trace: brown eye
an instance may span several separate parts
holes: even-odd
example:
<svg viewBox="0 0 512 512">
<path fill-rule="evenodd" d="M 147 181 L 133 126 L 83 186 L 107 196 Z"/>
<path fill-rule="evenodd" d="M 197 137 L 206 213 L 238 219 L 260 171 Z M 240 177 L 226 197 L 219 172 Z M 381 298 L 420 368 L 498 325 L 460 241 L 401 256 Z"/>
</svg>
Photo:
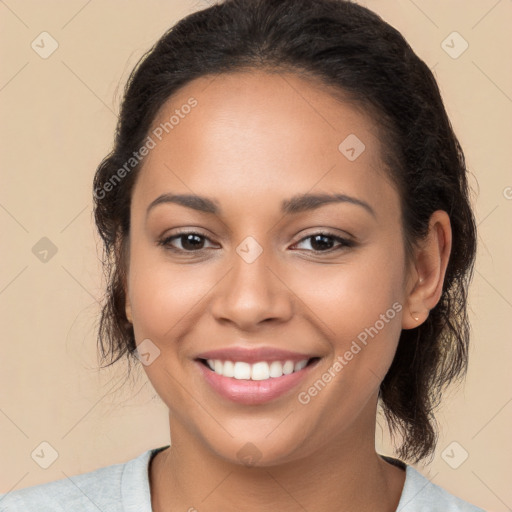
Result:
<svg viewBox="0 0 512 512">
<path fill-rule="evenodd" d="M 205 249 L 204 244 L 209 238 L 202 234 L 194 232 L 183 232 L 166 237 L 158 242 L 158 245 L 160 245 L 171 250 L 179 252 L 198 252 Z M 176 242 L 178 242 L 181 247 L 176 247 Z"/>
<path fill-rule="evenodd" d="M 323 232 L 307 236 L 297 243 L 300 244 L 307 240 L 311 240 L 310 244 L 312 252 L 328 252 L 337 250 L 342 249 L 347 247 L 351 247 L 355 244 L 351 241 L 330 233 Z M 333 248 L 333 247 L 336 242 L 339 244 Z"/>
</svg>

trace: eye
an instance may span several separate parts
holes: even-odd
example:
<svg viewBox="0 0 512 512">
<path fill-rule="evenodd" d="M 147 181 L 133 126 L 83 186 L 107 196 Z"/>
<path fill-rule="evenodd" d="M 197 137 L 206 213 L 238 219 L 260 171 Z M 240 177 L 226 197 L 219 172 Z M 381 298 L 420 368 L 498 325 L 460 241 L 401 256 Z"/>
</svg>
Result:
<svg viewBox="0 0 512 512">
<path fill-rule="evenodd" d="M 158 245 L 163 246 L 173 251 L 189 253 L 201 251 L 205 249 L 204 244 L 206 240 L 210 241 L 210 239 L 201 233 L 195 232 L 181 232 L 170 236 L 166 237 L 158 241 Z M 182 247 L 176 247 L 173 243 L 178 240 L 181 246 Z"/>
<path fill-rule="evenodd" d="M 306 241 L 311 240 L 310 245 L 312 247 L 312 251 L 316 253 L 329 252 L 343 249 L 347 247 L 352 247 L 356 244 L 353 241 L 346 239 L 328 232 L 319 232 L 305 237 L 296 244 L 297 245 Z M 333 248 L 333 241 L 338 241 L 338 246 Z"/>
</svg>

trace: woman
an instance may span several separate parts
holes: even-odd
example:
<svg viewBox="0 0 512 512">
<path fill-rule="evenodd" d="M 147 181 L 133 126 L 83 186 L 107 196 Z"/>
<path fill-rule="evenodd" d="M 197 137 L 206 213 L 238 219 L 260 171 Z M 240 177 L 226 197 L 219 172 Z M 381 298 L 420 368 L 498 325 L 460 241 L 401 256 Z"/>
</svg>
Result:
<svg viewBox="0 0 512 512">
<path fill-rule="evenodd" d="M 452 130 L 434 76 L 399 33 L 367 8 L 340 0 L 229 0 L 185 17 L 159 40 L 134 70 L 126 88 L 114 148 L 97 169 L 94 185 L 96 223 L 105 245 L 105 264 L 110 280 L 100 327 L 100 350 L 109 365 L 125 356 L 140 361 L 157 393 L 168 407 L 172 444 L 149 450 L 135 459 L 78 476 L 9 493 L 0 502 L 2 510 L 55 510 L 60 505 L 72 510 L 325 511 L 473 511 L 480 510 L 431 483 L 404 461 L 417 462 L 433 454 L 436 438 L 434 410 L 446 385 L 463 376 L 467 365 L 468 329 L 466 298 L 476 252 L 475 222 L 469 201 L 463 152 Z M 382 406 L 392 432 L 399 434 L 398 459 L 381 456 L 374 450 L 377 406 Z"/>
</svg>

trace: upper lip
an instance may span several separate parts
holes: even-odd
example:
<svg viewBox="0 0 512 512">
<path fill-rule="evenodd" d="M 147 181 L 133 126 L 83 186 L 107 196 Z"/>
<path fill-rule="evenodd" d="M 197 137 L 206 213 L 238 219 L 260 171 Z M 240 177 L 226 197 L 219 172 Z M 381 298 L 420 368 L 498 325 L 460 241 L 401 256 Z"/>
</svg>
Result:
<svg viewBox="0 0 512 512">
<path fill-rule="evenodd" d="M 252 363 L 264 361 L 291 361 L 296 362 L 320 356 L 312 354 L 306 354 L 270 347 L 261 347 L 249 349 L 244 347 L 235 346 L 233 347 L 216 349 L 200 353 L 196 357 L 196 359 L 207 359 L 238 362 L 237 361 Z"/>
</svg>

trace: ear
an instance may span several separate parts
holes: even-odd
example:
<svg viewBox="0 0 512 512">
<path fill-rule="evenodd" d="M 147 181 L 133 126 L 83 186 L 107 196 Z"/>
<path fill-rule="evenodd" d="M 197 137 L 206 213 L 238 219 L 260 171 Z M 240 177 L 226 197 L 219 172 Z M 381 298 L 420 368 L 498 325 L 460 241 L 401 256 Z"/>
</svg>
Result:
<svg viewBox="0 0 512 512">
<path fill-rule="evenodd" d="M 444 279 L 451 251 L 452 237 L 450 220 L 446 211 L 438 210 L 431 215 L 428 233 L 424 240 L 420 241 L 415 250 L 406 292 L 407 293 L 402 321 L 402 329 L 411 329 L 419 326 L 426 320 L 430 312 L 438 303 L 442 294 Z"/>
</svg>

